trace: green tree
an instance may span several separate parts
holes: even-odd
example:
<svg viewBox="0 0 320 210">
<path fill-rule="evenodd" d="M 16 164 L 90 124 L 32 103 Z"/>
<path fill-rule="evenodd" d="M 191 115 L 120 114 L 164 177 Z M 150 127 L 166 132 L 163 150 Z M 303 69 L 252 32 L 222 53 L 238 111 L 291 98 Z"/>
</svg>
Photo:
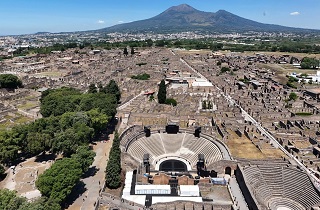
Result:
<svg viewBox="0 0 320 210">
<path fill-rule="evenodd" d="M 84 173 L 88 171 L 89 167 L 93 162 L 95 156 L 95 152 L 91 150 L 90 149 L 89 147 L 84 145 L 85 146 L 82 146 L 78 147 L 76 153 L 71 156 L 74 159 L 81 165 L 82 171 Z"/>
<path fill-rule="evenodd" d="M 164 47 L 166 44 L 165 40 L 158 40 L 155 42 L 155 46 L 160 47 Z"/>
<path fill-rule="evenodd" d="M 78 105 L 81 100 L 81 95 L 80 91 L 72 88 L 68 88 L 64 87 L 63 88 L 52 90 L 46 92 L 42 95 L 40 100 L 41 104 L 40 109 L 41 114 L 45 117 L 52 115 L 56 116 L 61 115 L 66 112 L 72 112 L 76 110 Z"/>
<path fill-rule="evenodd" d="M 177 105 L 177 101 L 175 99 L 171 98 L 167 98 L 165 102 L 165 104 L 170 104 L 168 105 L 176 106 Z"/>
<path fill-rule="evenodd" d="M 120 175 L 121 171 L 121 158 L 120 141 L 119 136 L 117 130 L 115 133 L 113 142 L 112 147 L 109 154 L 109 160 L 107 164 L 106 171 L 106 184 L 108 188 L 115 189 L 119 188 L 121 185 L 121 179 Z"/>
<path fill-rule="evenodd" d="M 149 76 L 151 75 L 145 73 L 141 74 L 135 75 L 131 77 L 132 79 L 143 80 L 147 80 L 151 77 Z"/>
<path fill-rule="evenodd" d="M 123 51 L 123 53 L 126 57 L 128 55 L 128 51 L 126 46 Z"/>
<path fill-rule="evenodd" d="M 75 130 L 71 128 L 68 128 L 67 130 L 63 132 L 57 133 L 53 146 L 53 151 L 56 152 L 63 152 L 63 155 L 67 157 L 74 153 L 75 153 L 76 150 L 81 143 L 78 136 L 77 135 Z"/>
<path fill-rule="evenodd" d="M 13 210 L 20 209 L 18 208 L 26 202 L 26 199 L 18 196 L 17 195 L 15 191 L 13 191 L 6 189 L 0 189 L 0 209 L 3 210 Z"/>
<path fill-rule="evenodd" d="M 163 81 L 162 79 L 159 86 L 158 95 L 158 101 L 160 104 L 164 104 L 166 101 L 166 87 L 164 79 Z"/>
<path fill-rule="evenodd" d="M 226 67 L 222 67 L 220 71 L 220 74 L 222 74 L 226 72 L 230 71 L 230 68 Z"/>
<path fill-rule="evenodd" d="M 5 169 L 0 163 L 0 179 L 5 173 Z"/>
<path fill-rule="evenodd" d="M 203 102 L 202 100 L 202 109 L 207 109 L 207 103 L 205 99 Z"/>
<path fill-rule="evenodd" d="M 89 124 L 94 130 L 96 134 L 105 129 L 108 123 L 111 118 L 112 117 L 107 115 L 103 113 L 102 113 L 96 108 L 97 109 L 92 109 L 89 111 L 87 113 L 90 119 Z"/>
<path fill-rule="evenodd" d="M 2 163 L 8 164 L 10 163 L 18 157 L 18 153 L 21 149 L 21 147 L 19 144 L 18 139 L 17 139 L 12 131 L 0 131 L 0 159 Z"/>
<path fill-rule="evenodd" d="M 98 91 L 97 90 L 97 86 L 96 88 L 95 84 L 90 84 L 89 87 L 88 93 L 97 93 Z"/>
<path fill-rule="evenodd" d="M 61 206 L 58 203 L 50 201 L 47 201 L 47 198 L 43 197 L 40 198 L 32 202 L 25 202 L 20 206 L 18 210 L 61 210 Z"/>
<path fill-rule="evenodd" d="M 83 94 L 76 90 L 68 88 L 62 88 L 60 89 L 45 91 L 41 98 L 41 108 L 44 112 L 46 116 L 31 123 L 17 126 L 7 131 L 0 131 L 0 162 L 8 165 L 19 158 L 29 156 L 38 155 L 42 152 L 51 151 L 58 153 L 63 152 L 65 157 L 69 157 L 77 151 L 78 147 L 87 144 L 106 127 L 109 121 L 115 115 L 117 104 L 116 96 L 112 94 L 99 92 L 100 93 L 91 93 Z"/>
<path fill-rule="evenodd" d="M 302 60 L 300 65 L 302 69 L 317 69 L 315 68 L 319 67 L 319 60 L 318 60 L 315 58 L 304 57 Z"/>
<path fill-rule="evenodd" d="M 53 90 L 42 95 L 41 100 L 40 112 L 45 118 L 51 115 L 58 116 L 63 114 L 66 112 L 84 111 L 88 111 L 94 108 L 99 108 L 100 111 L 112 117 L 115 114 L 117 105 L 117 99 L 119 100 L 121 96 L 119 89 L 116 83 L 112 79 L 109 83 L 101 92 L 95 93 L 82 94 L 77 90 L 68 88 L 64 88 Z"/>
<path fill-rule="evenodd" d="M 76 123 L 74 126 L 58 133 L 56 135 L 54 138 L 53 146 L 53 151 L 58 152 L 63 152 L 63 153 L 65 157 L 69 157 L 76 152 L 76 151 L 79 146 L 90 142 L 94 135 L 94 129 L 84 124 L 80 123 Z"/>
<path fill-rule="evenodd" d="M 298 61 L 298 59 L 292 56 L 290 59 L 290 64 L 294 64 L 292 63 L 295 62 L 297 59 Z"/>
<path fill-rule="evenodd" d="M 40 175 L 36 181 L 36 186 L 40 191 L 42 195 L 48 197 L 50 201 L 54 201 L 60 204 L 65 201 L 67 197 L 71 192 L 73 188 L 79 181 L 82 174 L 82 168 L 80 163 L 76 159 L 70 158 L 64 158 L 57 161 L 48 169 L 44 173 Z"/>
<path fill-rule="evenodd" d="M 294 82 L 298 82 L 300 80 L 298 78 L 291 76 L 290 76 L 288 80 L 288 82 L 292 82 L 290 83 Z"/>
<path fill-rule="evenodd" d="M 37 155 L 41 153 L 42 152 L 46 151 L 46 149 L 50 148 L 51 143 L 50 141 L 51 137 L 49 134 L 43 133 L 34 132 L 30 132 L 27 136 L 27 152 L 28 150 L 29 154 L 33 154 Z"/>
<path fill-rule="evenodd" d="M 150 39 L 147 39 L 146 41 L 147 47 L 152 47 L 153 43 L 154 42 Z"/>
<path fill-rule="evenodd" d="M 22 82 L 17 76 L 10 74 L 0 74 L 0 88 L 17 89 L 15 88 L 22 87 Z"/>
<path fill-rule="evenodd" d="M 289 100 L 294 100 L 295 101 L 298 97 L 296 93 L 292 92 L 289 94 Z"/>
<path fill-rule="evenodd" d="M 116 96 L 118 102 L 120 101 L 121 97 L 121 93 L 119 88 L 116 82 L 112 79 L 112 81 L 111 79 L 105 88 L 106 89 L 106 93 L 112 94 Z"/>
</svg>

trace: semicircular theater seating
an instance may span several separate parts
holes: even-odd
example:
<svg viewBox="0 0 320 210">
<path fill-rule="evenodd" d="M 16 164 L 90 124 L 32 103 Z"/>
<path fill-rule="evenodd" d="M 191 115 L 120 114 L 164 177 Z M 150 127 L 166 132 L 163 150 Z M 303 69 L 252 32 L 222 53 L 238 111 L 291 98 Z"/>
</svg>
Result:
<svg viewBox="0 0 320 210">
<path fill-rule="evenodd" d="M 143 155 L 147 153 L 150 155 L 150 163 L 154 165 L 157 160 L 162 157 L 168 156 L 173 157 L 179 157 L 184 159 L 188 161 L 194 169 L 198 160 L 198 154 L 204 154 L 205 158 L 205 161 L 209 164 L 222 159 L 222 155 L 220 149 L 216 144 L 211 141 L 207 139 L 202 137 L 198 138 L 194 137 L 194 135 L 187 133 L 170 134 L 164 133 L 154 133 L 149 137 L 144 136 L 132 142 L 127 149 L 127 152 L 132 156 L 139 161 L 142 161 Z"/>
<path fill-rule="evenodd" d="M 272 210 L 305 210 L 305 207 L 293 200 L 282 197 L 273 197 L 275 198 L 271 198 L 268 202 L 268 207 Z"/>
<path fill-rule="evenodd" d="M 320 195 L 314 187 L 311 181 L 306 173 L 298 169 L 285 166 L 263 165 L 253 165 L 249 166 L 245 166 L 243 169 L 244 175 L 246 178 L 246 184 L 249 185 L 254 195 L 260 203 L 268 207 L 273 210 L 282 209 L 308 209 L 315 205 L 320 203 Z M 291 200 L 291 204 L 289 204 Z"/>
</svg>

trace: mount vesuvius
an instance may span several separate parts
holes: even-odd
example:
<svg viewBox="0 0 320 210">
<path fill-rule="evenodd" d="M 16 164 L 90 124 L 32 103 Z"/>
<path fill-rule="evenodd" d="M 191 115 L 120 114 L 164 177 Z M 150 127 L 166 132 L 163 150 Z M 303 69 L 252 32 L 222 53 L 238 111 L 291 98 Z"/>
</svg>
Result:
<svg viewBox="0 0 320 210">
<path fill-rule="evenodd" d="M 212 12 L 208 12 L 200 11 L 186 4 L 171 7 L 157 16 L 144 20 L 135 21 L 133 22 L 120 24 L 106 28 L 100 29 L 97 31 L 112 32 L 139 32 L 152 31 L 160 33 L 191 31 L 202 31 L 222 33 L 237 32 L 246 32 L 250 31 L 261 32 L 286 32 L 290 33 L 309 32 L 320 32 L 319 30 L 295 28 L 271 24 L 265 24 L 240 17 L 224 10 L 220 10 L 214 13 Z"/>
</svg>

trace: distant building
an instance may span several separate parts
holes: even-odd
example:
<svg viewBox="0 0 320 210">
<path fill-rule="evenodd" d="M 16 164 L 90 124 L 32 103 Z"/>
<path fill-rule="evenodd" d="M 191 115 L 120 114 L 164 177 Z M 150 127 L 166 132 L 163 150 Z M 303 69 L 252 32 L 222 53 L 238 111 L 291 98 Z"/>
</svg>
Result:
<svg viewBox="0 0 320 210">
<path fill-rule="evenodd" d="M 317 89 L 310 89 L 305 91 L 305 95 L 306 94 L 314 98 L 319 99 L 320 99 L 320 88 L 315 88 Z"/>
<path fill-rule="evenodd" d="M 194 82 L 192 82 L 192 88 L 195 90 L 199 90 L 207 92 L 209 92 L 209 88 L 210 90 L 213 86 L 213 84 L 207 80 L 206 79 L 196 78 Z"/>
</svg>

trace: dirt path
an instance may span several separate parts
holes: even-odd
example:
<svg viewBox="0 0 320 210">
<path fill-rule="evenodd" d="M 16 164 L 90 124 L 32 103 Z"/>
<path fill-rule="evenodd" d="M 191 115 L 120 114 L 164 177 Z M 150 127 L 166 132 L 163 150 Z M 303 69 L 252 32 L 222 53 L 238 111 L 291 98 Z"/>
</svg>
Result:
<svg viewBox="0 0 320 210">
<path fill-rule="evenodd" d="M 36 178 L 52 165 L 54 161 L 53 160 L 43 161 L 37 161 L 36 157 L 32 158 L 28 159 L 25 161 L 14 167 L 14 169 L 8 169 L 6 178 L 1 182 L 0 183 L 0 188 L 6 188 L 8 189 L 17 191 L 18 194 L 27 198 L 30 199 L 36 198 L 41 196 L 40 191 L 36 189 L 35 184 Z"/>
<path fill-rule="evenodd" d="M 96 154 L 94 161 L 91 167 L 97 167 L 95 168 L 99 170 L 93 175 L 83 179 L 82 180 L 85 185 L 85 192 L 80 195 L 73 203 L 73 204 L 68 207 L 68 210 L 80 210 L 78 209 L 87 210 L 94 209 L 96 204 L 96 202 L 98 202 L 99 193 L 102 188 L 105 181 L 105 170 L 109 156 L 109 154 L 112 144 L 114 136 L 112 133 L 110 136 L 110 140 L 105 142 L 98 142 L 95 146 L 94 144 L 93 148 Z"/>
</svg>

